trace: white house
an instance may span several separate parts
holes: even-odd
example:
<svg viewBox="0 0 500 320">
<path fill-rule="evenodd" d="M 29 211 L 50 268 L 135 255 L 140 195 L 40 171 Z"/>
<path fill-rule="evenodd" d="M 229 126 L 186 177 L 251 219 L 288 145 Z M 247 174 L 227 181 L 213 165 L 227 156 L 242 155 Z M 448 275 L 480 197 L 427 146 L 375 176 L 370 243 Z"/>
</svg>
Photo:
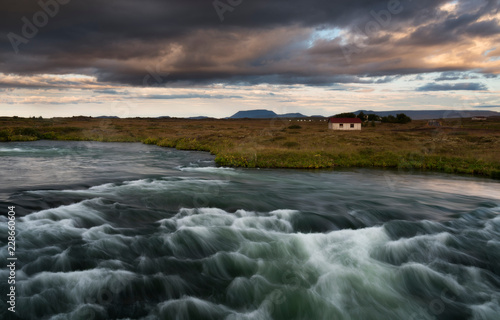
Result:
<svg viewBox="0 0 500 320">
<path fill-rule="evenodd" d="M 329 129 L 338 130 L 361 130 L 362 121 L 358 118 L 330 118 L 328 123 L 328 127 Z"/>
</svg>

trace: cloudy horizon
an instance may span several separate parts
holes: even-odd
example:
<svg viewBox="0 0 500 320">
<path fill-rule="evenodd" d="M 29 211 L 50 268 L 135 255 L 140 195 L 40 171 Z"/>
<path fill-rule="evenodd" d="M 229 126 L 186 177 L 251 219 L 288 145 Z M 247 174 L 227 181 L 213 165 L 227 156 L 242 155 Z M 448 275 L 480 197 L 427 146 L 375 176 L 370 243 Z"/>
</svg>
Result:
<svg viewBox="0 0 500 320">
<path fill-rule="evenodd" d="M 111 115 L 123 117 L 196 116 L 226 117 L 240 110 L 266 109 L 281 113 L 299 112 L 308 115 L 325 115 L 358 110 L 485 110 L 500 111 L 500 23 L 499 0 L 487 1 L 457 0 L 453 1 L 357 0 L 349 2 L 318 0 L 265 1 L 259 0 L 197 0 L 95 1 L 60 0 L 20 1 L 8 0 L 0 14 L 0 116 L 90 116 Z"/>
</svg>

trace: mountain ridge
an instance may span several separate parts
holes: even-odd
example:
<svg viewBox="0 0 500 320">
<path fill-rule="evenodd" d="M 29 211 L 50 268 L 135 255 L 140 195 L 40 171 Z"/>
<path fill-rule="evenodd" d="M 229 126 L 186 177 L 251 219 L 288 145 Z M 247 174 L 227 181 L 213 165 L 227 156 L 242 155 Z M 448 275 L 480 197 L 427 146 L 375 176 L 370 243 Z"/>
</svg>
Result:
<svg viewBox="0 0 500 320">
<path fill-rule="evenodd" d="M 295 113 L 277 114 L 273 111 L 264 109 L 256 109 L 250 110 L 239 111 L 226 119 L 241 119 L 245 118 L 260 119 L 266 119 L 279 117 L 280 118 L 297 118 L 308 117 L 300 113 Z"/>
</svg>

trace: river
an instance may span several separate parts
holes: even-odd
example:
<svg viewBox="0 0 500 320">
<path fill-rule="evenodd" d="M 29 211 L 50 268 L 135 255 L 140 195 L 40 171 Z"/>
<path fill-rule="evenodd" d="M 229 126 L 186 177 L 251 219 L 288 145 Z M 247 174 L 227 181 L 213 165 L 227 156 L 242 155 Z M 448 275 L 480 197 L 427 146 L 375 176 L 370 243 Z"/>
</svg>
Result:
<svg viewBox="0 0 500 320">
<path fill-rule="evenodd" d="M 21 319 L 400 319 L 500 319 L 500 184 L 494 180 L 448 174 L 365 169 L 323 170 L 236 169 L 216 167 L 213 156 L 207 153 L 176 150 L 134 143 L 38 141 L 0 144 L 0 260 L 7 266 L 8 206 L 16 206 L 16 316 Z M 0 273 L 0 318 L 14 317 L 7 302 L 9 269 L 3 267 Z"/>
</svg>

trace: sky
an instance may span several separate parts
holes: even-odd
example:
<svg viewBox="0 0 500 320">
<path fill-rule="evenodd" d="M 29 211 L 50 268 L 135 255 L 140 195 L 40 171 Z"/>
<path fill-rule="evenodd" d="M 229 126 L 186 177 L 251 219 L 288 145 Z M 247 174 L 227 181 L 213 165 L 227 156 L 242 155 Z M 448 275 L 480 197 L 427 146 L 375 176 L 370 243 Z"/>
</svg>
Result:
<svg viewBox="0 0 500 320">
<path fill-rule="evenodd" d="M 298 112 L 308 115 L 328 115 L 359 110 L 500 110 L 500 1 L 443 0 L 177 0 L 4 0 L 0 14 L 0 116 L 44 117 L 113 115 L 121 117 L 196 116 L 227 117 L 240 110 L 267 109 L 280 114 Z"/>
</svg>

